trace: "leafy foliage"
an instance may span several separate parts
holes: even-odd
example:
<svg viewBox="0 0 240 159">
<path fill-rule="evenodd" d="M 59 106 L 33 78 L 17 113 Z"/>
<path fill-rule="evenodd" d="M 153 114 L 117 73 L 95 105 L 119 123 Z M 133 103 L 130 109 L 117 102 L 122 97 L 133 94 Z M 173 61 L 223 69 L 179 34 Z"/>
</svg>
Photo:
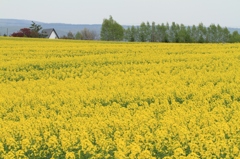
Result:
<svg viewBox="0 0 240 159">
<path fill-rule="evenodd" d="M 34 32 L 38 32 L 37 33 L 42 29 L 41 25 L 39 25 L 32 21 L 32 25 L 31 23 L 30 29 Z"/>
<path fill-rule="evenodd" d="M 39 32 L 42 28 L 41 25 L 37 25 L 36 23 L 32 21 L 32 23 L 30 27 L 28 28 L 23 28 L 18 31 L 19 32 L 15 32 L 10 36 L 17 37 L 31 37 L 36 38 L 41 36 L 39 33 Z"/>
<path fill-rule="evenodd" d="M 123 27 L 114 20 L 113 19 L 111 15 L 109 19 L 104 19 L 102 25 L 100 36 L 101 36 L 101 40 L 110 41 L 119 41 L 123 40 L 124 32 L 124 31 Z"/>
<path fill-rule="evenodd" d="M 21 30 L 17 32 L 12 34 L 11 36 L 16 37 L 31 37 L 31 30 L 28 28 L 21 28 L 23 29 L 19 29 Z"/>
<path fill-rule="evenodd" d="M 144 22 L 139 26 L 132 26 L 126 29 L 124 33 L 124 40 L 134 42 L 132 41 L 145 42 L 163 42 L 186 43 L 226 43 L 230 42 L 231 43 L 240 42 L 240 36 L 237 31 L 236 31 L 231 34 L 229 30 L 225 27 L 224 28 L 219 25 L 212 24 L 208 27 L 206 27 L 201 23 L 197 26 L 194 25 L 190 27 L 191 26 L 185 26 L 182 24 L 176 24 L 174 21 L 170 26 L 167 22 L 167 24 L 161 24 L 156 25 L 154 21 L 151 26 L 149 22 L 145 23 Z"/>
<path fill-rule="evenodd" d="M 39 25 L 32 21 L 32 23 L 30 27 L 31 31 L 31 37 L 36 37 L 34 38 L 38 37 L 41 37 L 42 35 L 38 32 L 42 29 L 41 25 Z"/>
</svg>

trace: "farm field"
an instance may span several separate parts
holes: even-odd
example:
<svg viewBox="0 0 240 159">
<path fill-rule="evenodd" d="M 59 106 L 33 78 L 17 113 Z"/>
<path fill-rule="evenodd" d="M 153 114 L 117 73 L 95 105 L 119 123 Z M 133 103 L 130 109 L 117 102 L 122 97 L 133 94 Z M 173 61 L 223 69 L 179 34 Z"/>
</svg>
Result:
<svg viewBox="0 0 240 159">
<path fill-rule="evenodd" d="M 186 158 L 192 159 L 203 158 L 240 158 L 240 44 L 175 44 L 153 43 L 96 42 L 63 40 L 26 39 L 22 38 L 0 38 L 0 158 L 10 159 L 15 158 L 21 159 L 30 158 L 65 158 L 69 159 L 80 158 L 112 158 L 121 159 Z"/>
</svg>

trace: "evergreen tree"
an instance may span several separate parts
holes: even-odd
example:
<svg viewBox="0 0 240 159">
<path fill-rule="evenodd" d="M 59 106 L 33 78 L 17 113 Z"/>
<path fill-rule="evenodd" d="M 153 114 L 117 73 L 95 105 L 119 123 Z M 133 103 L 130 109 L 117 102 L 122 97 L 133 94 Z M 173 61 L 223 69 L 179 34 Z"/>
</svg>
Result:
<svg viewBox="0 0 240 159">
<path fill-rule="evenodd" d="M 40 36 L 39 32 L 42 28 L 41 25 L 39 25 L 32 21 L 32 23 L 30 27 L 29 27 L 31 30 L 31 37 L 39 37 Z"/>
</svg>

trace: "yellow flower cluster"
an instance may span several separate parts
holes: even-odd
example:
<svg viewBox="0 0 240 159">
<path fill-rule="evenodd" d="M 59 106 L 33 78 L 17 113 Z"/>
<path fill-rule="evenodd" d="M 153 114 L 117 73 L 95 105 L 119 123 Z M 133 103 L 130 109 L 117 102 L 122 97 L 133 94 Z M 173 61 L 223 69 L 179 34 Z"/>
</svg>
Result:
<svg viewBox="0 0 240 159">
<path fill-rule="evenodd" d="M 0 158 L 16 158 L 20 159 L 31 158 L 65 158 L 69 159 L 84 158 L 114 158 L 125 159 L 184 158 L 188 159 L 207 158 L 240 158 L 240 44 L 172 44 L 150 43 L 98 42 L 34 39 L 0 38 Z"/>
</svg>

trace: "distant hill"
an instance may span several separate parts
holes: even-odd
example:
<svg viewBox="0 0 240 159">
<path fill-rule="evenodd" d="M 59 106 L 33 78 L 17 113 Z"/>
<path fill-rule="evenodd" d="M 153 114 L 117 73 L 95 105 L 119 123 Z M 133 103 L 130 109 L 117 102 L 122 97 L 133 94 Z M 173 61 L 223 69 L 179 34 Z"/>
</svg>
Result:
<svg viewBox="0 0 240 159">
<path fill-rule="evenodd" d="M 73 34 L 75 34 L 79 31 L 83 30 L 85 28 L 95 31 L 98 34 L 96 35 L 100 35 L 101 25 L 102 24 L 91 24 L 93 25 L 87 24 L 73 24 L 55 23 L 46 23 L 35 21 L 33 21 L 37 24 L 41 25 L 43 28 L 44 29 L 50 28 L 54 28 L 57 32 L 60 37 L 67 34 L 70 30 Z M 14 32 L 16 32 L 20 30 L 22 28 L 29 28 L 32 23 L 32 21 L 31 20 L 27 20 L 9 19 L 0 19 L 0 35 L 6 34 L 10 35 Z M 240 34 L 240 28 L 228 28 L 231 33 L 234 31 L 238 31 Z M 129 26 L 124 26 L 122 27 L 126 28 Z"/>
<path fill-rule="evenodd" d="M 228 28 L 228 29 L 231 33 L 235 31 L 239 31 L 237 32 L 240 33 L 240 28 Z"/>
<path fill-rule="evenodd" d="M 70 31 L 74 34 L 75 34 L 79 31 L 83 30 L 85 28 L 95 31 L 98 35 L 100 34 L 101 26 L 101 24 L 95 24 L 91 25 L 87 24 L 73 24 L 55 23 L 46 23 L 35 21 L 33 21 L 37 24 L 41 25 L 43 29 L 52 28 L 54 28 L 58 34 L 59 36 L 68 35 L 66 34 Z M 0 35 L 6 34 L 10 35 L 14 32 L 16 32 L 20 30 L 22 28 L 29 28 L 32 23 L 32 21 L 28 20 L 7 19 L 0 19 Z"/>
</svg>

